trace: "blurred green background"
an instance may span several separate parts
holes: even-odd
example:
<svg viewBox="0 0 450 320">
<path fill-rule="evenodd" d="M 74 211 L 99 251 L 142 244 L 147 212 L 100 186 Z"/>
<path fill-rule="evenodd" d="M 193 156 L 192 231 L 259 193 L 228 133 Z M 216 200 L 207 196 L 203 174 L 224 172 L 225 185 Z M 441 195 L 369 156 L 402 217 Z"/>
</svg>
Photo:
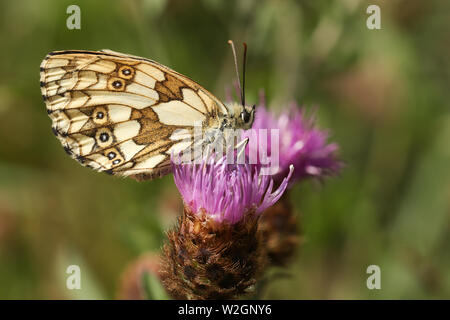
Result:
<svg viewBox="0 0 450 320">
<path fill-rule="evenodd" d="M 158 251 L 165 238 L 164 230 L 173 224 L 174 216 L 181 211 L 179 197 L 171 176 L 151 182 L 141 183 L 100 174 L 83 167 L 68 157 L 53 134 L 39 88 L 39 64 L 49 51 L 65 49 L 111 49 L 154 59 L 192 78 L 224 100 L 226 87 L 235 79 L 231 51 L 226 41 L 233 38 L 238 45 L 245 40 L 249 45 L 247 94 L 249 102 L 256 102 L 259 90 L 264 88 L 270 108 L 280 109 L 293 99 L 310 108 L 318 105 L 318 120 L 321 127 L 330 129 L 332 139 L 341 145 L 341 158 L 348 164 L 340 176 L 321 185 L 308 180 L 294 188 L 295 207 L 300 212 L 305 242 L 289 269 L 291 278 L 272 281 L 263 293 L 264 298 L 287 299 L 359 299 L 450 298 L 450 125 L 449 102 L 450 68 L 450 1 L 399 0 L 285 1 L 280 0 L 226 1 L 215 0 L 79 1 L 20 1 L 0 3 L 0 221 L 0 298 L 50 299 L 79 298 L 116 298 L 123 269 L 143 252 Z M 82 272 L 82 290 L 68 290 L 65 286 L 67 265 L 79 264 Z M 381 290 L 368 290 L 366 268 L 373 263 L 381 267 Z M 72 3 L 81 7 L 81 30 L 68 30 L 66 9 Z M 381 30 L 368 30 L 366 9 L 372 3 L 381 7 Z"/>
</svg>

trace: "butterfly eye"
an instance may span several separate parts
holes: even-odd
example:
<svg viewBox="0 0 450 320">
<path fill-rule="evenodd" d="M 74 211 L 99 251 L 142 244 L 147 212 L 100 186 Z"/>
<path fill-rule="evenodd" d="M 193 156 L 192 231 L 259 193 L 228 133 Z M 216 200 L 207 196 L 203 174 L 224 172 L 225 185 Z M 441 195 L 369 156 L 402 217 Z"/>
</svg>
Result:
<svg viewBox="0 0 450 320">
<path fill-rule="evenodd" d="M 250 118 L 250 113 L 249 113 L 245 111 L 241 113 L 241 117 L 244 122 L 245 123 L 249 122 Z"/>
</svg>

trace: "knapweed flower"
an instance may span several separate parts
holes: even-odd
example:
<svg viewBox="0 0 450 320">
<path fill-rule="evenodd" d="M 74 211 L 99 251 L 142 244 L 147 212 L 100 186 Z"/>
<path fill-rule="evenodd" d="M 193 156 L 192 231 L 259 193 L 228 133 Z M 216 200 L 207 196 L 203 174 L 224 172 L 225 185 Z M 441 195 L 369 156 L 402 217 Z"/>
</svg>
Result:
<svg viewBox="0 0 450 320">
<path fill-rule="evenodd" d="M 270 112 L 266 108 L 263 95 L 255 114 L 255 121 L 252 127 L 252 132 L 245 133 L 250 140 L 247 151 L 248 154 L 256 154 L 257 162 L 261 165 L 265 165 L 261 158 L 261 147 L 265 148 L 262 154 L 266 154 L 273 164 L 275 156 L 278 164 L 278 171 L 274 172 L 274 179 L 279 180 L 286 172 L 291 164 L 295 167 L 294 175 L 290 181 L 290 185 L 309 177 L 321 179 L 326 176 L 336 174 L 342 166 L 336 155 L 338 144 L 327 142 L 328 136 L 327 132 L 318 128 L 315 123 L 315 117 L 308 117 L 294 102 L 278 116 Z M 270 263 L 274 265 L 286 265 L 294 254 L 300 242 L 298 217 L 290 201 L 290 191 L 288 190 L 276 204 L 263 213 L 259 224 L 259 228 Z M 271 129 L 278 129 L 278 141 L 277 148 L 272 148 Z M 268 131 L 265 136 L 259 135 L 260 129 Z M 263 144 L 261 139 L 267 139 Z"/>
<path fill-rule="evenodd" d="M 161 276 L 164 284 L 171 296 L 181 299 L 231 299 L 245 293 L 254 284 L 264 265 L 267 257 L 257 231 L 259 215 L 278 200 L 286 189 L 293 170 L 291 166 L 288 176 L 284 178 L 278 188 L 274 191 L 274 183 L 270 177 L 260 175 L 258 166 L 246 164 L 227 164 L 226 157 L 217 161 L 212 157 L 208 157 L 199 164 L 187 164 L 173 165 L 174 179 L 183 199 L 184 205 L 184 214 L 180 217 L 178 226 L 168 233 L 169 243 L 163 248 L 163 260 Z"/>
<path fill-rule="evenodd" d="M 315 121 L 314 117 L 307 117 L 303 111 L 299 109 L 297 105 L 293 103 L 284 111 L 278 116 L 268 111 L 263 102 L 257 108 L 255 114 L 255 120 L 251 130 L 257 135 L 252 137 L 250 131 L 246 134 L 250 139 L 247 152 L 259 155 L 261 151 L 257 150 L 263 145 L 259 139 L 259 129 L 266 129 L 270 131 L 267 134 L 266 150 L 268 158 L 278 156 L 279 169 L 276 176 L 281 177 L 287 173 L 290 165 L 294 165 L 295 171 L 290 183 L 291 185 L 296 182 L 308 177 L 313 177 L 320 178 L 337 173 L 342 166 L 341 162 L 337 158 L 336 153 L 338 149 L 338 145 L 334 143 L 327 144 L 328 134 L 327 132 L 316 127 Z M 279 129 L 279 147 L 278 154 L 273 154 L 270 130 Z"/>
<path fill-rule="evenodd" d="M 209 217 L 219 223 L 226 222 L 234 224 L 244 219 L 249 212 L 256 216 L 275 203 L 281 197 L 294 170 L 291 166 L 288 172 L 288 177 L 284 178 L 277 190 L 273 191 L 274 183 L 270 176 L 260 175 L 257 167 L 249 164 L 228 164 L 226 156 L 216 161 L 213 155 L 199 165 L 184 164 L 173 167 L 175 183 L 182 196 L 184 202 L 192 212 L 197 213 L 205 212 Z"/>
</svg>

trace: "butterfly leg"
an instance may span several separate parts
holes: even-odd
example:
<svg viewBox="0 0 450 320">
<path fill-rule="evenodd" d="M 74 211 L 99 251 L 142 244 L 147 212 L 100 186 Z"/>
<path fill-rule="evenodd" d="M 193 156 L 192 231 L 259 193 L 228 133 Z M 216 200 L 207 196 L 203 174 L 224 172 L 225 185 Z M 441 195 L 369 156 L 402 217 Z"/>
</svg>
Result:
<svg viewBox="0 0 450 320">
<path fill-rule="evenodd" d="M 249 141 L 249 139 L 248 137 L 238 143 L 235 147 L 236 150 L 238 150 L 238 159 L 242 156 Z"/>
</svg>

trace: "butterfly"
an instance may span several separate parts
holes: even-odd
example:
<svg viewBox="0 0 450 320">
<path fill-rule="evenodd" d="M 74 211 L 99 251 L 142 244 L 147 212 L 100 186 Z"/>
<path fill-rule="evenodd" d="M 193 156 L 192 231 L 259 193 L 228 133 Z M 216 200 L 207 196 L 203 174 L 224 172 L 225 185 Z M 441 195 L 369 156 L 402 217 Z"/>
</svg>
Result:
<svg viewBox="0 0 450 320">
<path fill-rule="evenodd" d="M 245 102 L 226 105 L 204 88 L 189 78 L 171 69 L 152 60 L 108 50 L 96 51 L 68 50 L 70 51 L 55 51 L 48 54 L 40 65 L 40 85 L 43 98 L 46 104 L 48 114 L 52 121 L 52 130 L 61 143 L 66 152 L 84 166 L 114 175 L 130 177 L 140 181 L 163 176 L 171 171 L 170 155 L 191 148 L 195 123 L 201 123 L 203 130 L 249 129 L 253 122 L 255 108 L 246 106 Z M 234 45 L 232 45 L 234 55 L 236 60 Z"/>
</svg>

